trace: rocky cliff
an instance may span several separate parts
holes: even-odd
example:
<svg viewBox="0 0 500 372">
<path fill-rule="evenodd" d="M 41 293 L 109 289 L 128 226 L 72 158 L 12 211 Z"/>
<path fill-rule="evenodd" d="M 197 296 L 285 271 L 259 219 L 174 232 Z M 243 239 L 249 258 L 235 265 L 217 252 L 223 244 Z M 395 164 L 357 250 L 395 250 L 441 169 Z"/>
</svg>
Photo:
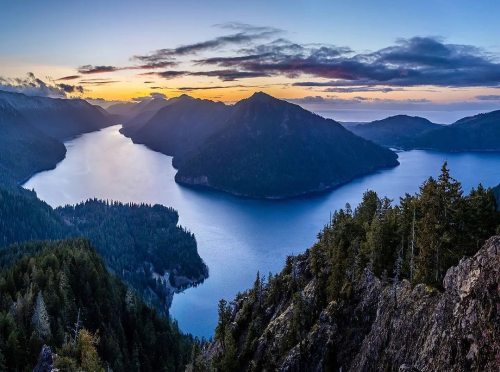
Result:
<svg viewBox="0 0 500 372">
<path fill-rule="evenodd" d="M 500 235 L 490 239 L 473 257 L 462 259 L 458 265 L 448 270 L 443 283 L 444 291 L 439 291 L 421 284 L 413 286 L 407 281 L 396 282 L 377 278 L 367 268 L 352 289 L 350 295 L 330 302 L 321 308 L 317 308 L 318 281 L 311 267 L 316 264 L 310 251 L 290 262 L 280 276 L 293 276 L 298 288 L 294 296 L 284 293 L 277 302 L 266 302 L 277 283 L 263 288 L 264 292 L 248 291 L 236 299 L 228 325 L 236 335 L 233 350 L 243 370 L 250 371 L 338 371 L 497 371 L 500 366 Z M 220 358 L 222 346 L 219 341 L 206 347 L 198 361 L 199 365 L 207 365 Z M 259 303 L 262 307 L 261 315 L 252 316 L 252 322 L 248 322 L 250 312 L 254 314 Z M 226 340 L 225 353 L 230 349 Z M 258 335 L 252 335 L 256 329 L 260 330 Z M 256 328 L 256 319 L 262 323 Z"/>
</svg>

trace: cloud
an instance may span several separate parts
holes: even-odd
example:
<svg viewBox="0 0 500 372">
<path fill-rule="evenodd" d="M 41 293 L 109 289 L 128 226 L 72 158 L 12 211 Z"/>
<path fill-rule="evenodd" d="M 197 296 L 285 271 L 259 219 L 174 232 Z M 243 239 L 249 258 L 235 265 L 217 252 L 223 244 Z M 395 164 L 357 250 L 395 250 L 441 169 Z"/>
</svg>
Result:
<svg viewBox="0 0 500 372">
<path fill-rule="evenodd" d="M 477 100 L 484 101 L 500 101 L 500 95 L 479 95 L 475 97 Z"/>
<path fill-rule="evenodd" d="M 117 67 L 111 66 L 100 65 L 100 66 L 87 65 L 83 65 L 78 68 L 78 72 L 82 74 L 87 74 L 104 73 L 117 71 L 118 69 Z"/>
<path fill-rule="evenodd" d="M 265 77 L 270 76 L 266 73 L 261 72 L 241 71 L 234 69 L 222 69 L 220 70 L 196 71 L 192 72 L 186 71 L 168 70 L 160 72 L 151 72 L 140 74 L 148 76 L 155 75 L 167 79 L 171 79 L 180 77 L 185 76 L 195 76 L 216 77 L 223 81 L 233 81 L 246 78 Z"/>
<path fill-rule="evenodd" d="M 62 77 L 58 79 L 55 80 L 58 81 L 73 80 L 77 79 L 81 77 L 80 75 L 72 75 L 68 76 Z"/>
<path fill-rule="evenodd" d="M 262 86 L 252 85 L 246 85 L 238 84 L 236 85 L 228 85 L 224 86 L 218 85 L 220 86 L 214 85 L 207 86 L 189 87 L 190 86 L 175 88 L 175 89 L 179 91 L 186 91 L 207 90 L 213 90 L 224 89 L 245 88 L 262 88 Z"/>
<path fill-rule="evenodd" d="M 311 46 L 294 44 L 282 39 L 253 48 L 242 50 L 245 54 L 236 56 L 201 59 L 194 62 L 204 65 L 215 65 L 240 71 L 260 73 L 274 76 L 281 75 L 292 77 L 307 75 L 331 80 L 323 83 L 316 83 L 315 86 L 365 86 L 369 87 L 380 85 L 395 87 L 416 86 L 466 87 L 477 86 L 500 86 L 500 64 L 484 51 L 474 46 L 454 44 L 447 44 L 438 38 L 428 37 L 415 37 L 410 39 L 399 39 L 395 45 L 370 53 L 354 54 L 350 48 L 330 46 Z M 298 82 L 297 85 L 312 84 L 305 82 Z"/>
<path fill-rule="evenodd" d="M 233 81 L 245 78 L 266 77 L 270 76 L 268 73 L 256 71 L 241 71 L 234 69 L 227 69 L 225 70 L 220 70 L 202 71 L 189 73 L 189 75 L 194 76 L 199 76 L 216 77 L 223 81 Z"/>
<path fill-rule="evenodd" d="M 172 62 L 174 58 L 190 55 L 194 55 L 203 52 L 220 49 L 229 45 L 246 45 L 258 40 L 269 38 L 283 32 L 277 28 L 254 26 L 248 24 L 233 22 L 215 25 L 216 27 L 237 32 L 228 35 L 224 35 L 200 42 L 182 45 L 175 48 L 166 48 L 157 50 L 147 55 L 134 55 L 133 59 L 149 63 L 153 63 Z"/>
<path fill-rule="evenodd" d="M 150 96 L 154 99 L 167 99 L 167 96 L 165 94 L 157 92 L 153 92 L 155 93 L 151 93 Z"/>
<path fill-rule="evenodd" d="M 61 83 L 60 84 L 56 84 L 56 86 L 64 91 L 64 92 L 69 93 L 79 93 L 83 94 L 84 92 L 84 88 L 80 85 L 73 85 Z"/>
<path fill-rule="evenodd" d="M 58 84 L 48 83 L 38 78 L 33 73 L 29 72 L 25 78 L 13 78 L 9 79 L 0 77 L 0 90 L 21 93 L 31 96 L 38 96 L 56 98 L 66 98 L 68 93 L 83 93 L 84 90 L 82 86 L 75 86 L 67 84 Z"/>
<path fill-rule="evenodd" d="M 161 93 L 155 92 L 153 92 L 146 96 L 135 97 L 130 100 L 134 101 L 139 102 L 149 101 L 153 99 L 167 99 L 166 95 Z"/>
<path fill-rule="evenodd" d="M 379 87 L 335 87 L 337 88 L 331 87 L 333 88 L 327 88 L 323 90 L 324 92 L 339 93 L 343 93 L 366 92 L 380 92 L 385 93 L 397 91 L 403 91 L 405 90 L 401 88 Z"/>
<path fill-rule="evenodd" d="M 94 85 L 99 86 L 103 85 L 112 84 L 120 82 L 121 81 L 116 80 L 106 79 L 86 79 L 82 80 L 78 83 L 85 85 Z"/>
<path fill-rule="evenodd" d="M 178 64 L 173 61 L 159 61 L 157 62 L 151 62 L 139 65 L 126 66 L 120 67 L 105 65 L 96 66 L 92 65 L 85 65 L 81 66 L 77 69 L 80 74 L 91 74 L 106 73 L 118 71 L 129 70 L 142 70 L 163 68 L 176 66 Z"/>
</svg>

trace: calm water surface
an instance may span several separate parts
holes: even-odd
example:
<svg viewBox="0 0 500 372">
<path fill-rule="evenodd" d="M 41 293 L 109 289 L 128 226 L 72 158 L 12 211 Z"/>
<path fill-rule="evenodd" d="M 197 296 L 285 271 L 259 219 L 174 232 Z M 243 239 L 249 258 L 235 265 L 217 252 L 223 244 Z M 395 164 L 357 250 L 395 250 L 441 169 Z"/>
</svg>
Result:
<svg viewBox="0 0 500 372">
<path fill-rule="evenodd" d="M 215 192 L 190 190 L 174 183 L 175 170 L 171 165 L 171 157 L 154 152 L 141 145 L 136 145 L 119 133 L 119 126 L 113 126 L 100 131 L 84 135 L 67 143 L 67 157 L 53 170 L 37 174 L 25 184 L 26 188 L 35 190 L 39 197 L 55 207 L 95 197 L 130 202 L 160 203 L 178 209 L 181 223 L 195 234 L 200 254 L 209 267 L 211 277 L 202 284 L 174 297 L 171 313 L 183 330 L 199 336 L 211 337 L 217 321 L 217 303 L 220 298 L 232 299 L 236 293 L 251 286 L 258 270 L 263 273 L 280 271 L 287 255 L 301 253 L 315 241 L 316 235 L 328 220 L 331 211 L 343 207 L 347 201 L 354 207 L 359 202 L 363 192 L 370 188 L 395 200 L 405 193 L 414 193 L 427 177 L 437 175 L 444 160 L 448 160 L 453 176 L 461 181 L 466 191 L 480 182 L 489 187 L 500 183 L 500 153 L 470 154 L 450 154 L 422 151 L 399 152 L 400 166 L 358 179 L 331 192 L 313 197 L 283 201 L 263 201 L 243 199 Z"/>
</svg>

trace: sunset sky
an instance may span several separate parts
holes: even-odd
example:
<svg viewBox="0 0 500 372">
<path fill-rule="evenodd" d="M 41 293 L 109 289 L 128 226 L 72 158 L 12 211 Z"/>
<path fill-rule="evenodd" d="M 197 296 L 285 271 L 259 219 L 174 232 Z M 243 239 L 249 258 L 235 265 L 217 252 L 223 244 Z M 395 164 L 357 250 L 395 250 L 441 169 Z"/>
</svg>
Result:
<svg viewBox="0 0 500 372">
<path fill-rule="evenodd" d="M 288 99 L 320 112 L 340 110 L 454 111 L 458 113 L 491 110 L 500 106 L 500 1 L 443 0 L 421 1 L 382 0 L 376 1 L 259 1 L 216 1 L 106 1 L 0 0 L 0 89 L 23 91 L 32 94 L 89 98 L 110 101 L 129 100 L 157 93 L 172 97 L 185 93 L 197 97 L 233 102 L 248 96 L 255 91 L 264 91 L 280 98 Z M 456 119 L 454 115 L 442 116 L 442 122 Z"/>
</svg>

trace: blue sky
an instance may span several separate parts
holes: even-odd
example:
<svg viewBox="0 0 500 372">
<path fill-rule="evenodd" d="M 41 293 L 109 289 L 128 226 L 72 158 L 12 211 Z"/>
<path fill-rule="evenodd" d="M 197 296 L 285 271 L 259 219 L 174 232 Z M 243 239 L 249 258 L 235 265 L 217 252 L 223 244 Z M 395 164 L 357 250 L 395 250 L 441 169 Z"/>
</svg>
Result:
<svg viewBox="0 0 500 372">
<path fill-rule="evenodd" d="M 179 88 L 219 86 L 223 88 L 192 91 L 195 96 L 231 101 L 242 98 L 253 90 L 266 90 L 275 95 L 300 101 L 310 97 L 323 97 L 331 107 L 347 108 L 355 102 L 356 108 L 370 104 L 369 110 L 377 107 L 377 100 L 384 100 L 385 107 L 393 101 L 445 104 L 467 102 L 459 108 L 482 110 L 498 103 L 495 97 L 499 93 L 495 67 L 500 55 L 500 1 L 443 0 L 423 1 L 359 1 L 259 1 L 112 1 L 0 0 L 0 76 L 6 79 L 24 76 L 28 71 L 50 82 L 66 76 L 79 75 L 78 68 L 85 65 L 122 67 L 130 65 L 135 55 L 150 56 L 155 50 L 195 44 L 240 31 L 213 26 L 232 22 L 283 30 L 264 42 L 280 38 L 308 48 L 307 59 L 314 53 L 312 44 L 349 48 L 354 54 L 364 56 L 397 45 L 397 40 L 425 37 L 448 46 L 461 45 L 478 48 L 467 52 L 468 57 L 480 56 L 494 67 L 484 73 L 489 75 L 479 82 L 453 83 L 449 87 L 428 78 L 428 84 L 416 87 L 413 80 L 407 88 L 405 81 L 388 84 L 396 89 L 375 92 L 373 86 L 380 84 L 360 77 L 349 84 L 370 86 L 366 91 L 332 93 L 317 87 L 297 87 L 296 82 L 328 82 L 327 75 L 309 71 L 287 72 L 280 71 L 232 80 L 209 74 L 201 75 L 200 70 L 213 71 L 224 67 L 220 64 L 202 67 L 191 61 L 222 56 L 242 55 L 243 44 L 232 44 L 177 58 L 178 64 L 168 70 L 183 71 L 177 78 L 157 75 L 158 68 L 146 78 L 155 82 L 155 91 L 171 96 L 180 93 Z M 117 70 L 85 77 L 71 82 L 84 86 L 86 97 L 123 100 L 152 93 L 151 85 L 144 85 L 145 75 L 143 71 Z M 249 65 L 231 65 L 230 70 L 249 70 Z M 103 80 L 92 84 L 91 78 Z M 254 46 L 265 41 L 257 40 Z M 478 101 L 476 97 L 487 97 Z"/>
</svg>

